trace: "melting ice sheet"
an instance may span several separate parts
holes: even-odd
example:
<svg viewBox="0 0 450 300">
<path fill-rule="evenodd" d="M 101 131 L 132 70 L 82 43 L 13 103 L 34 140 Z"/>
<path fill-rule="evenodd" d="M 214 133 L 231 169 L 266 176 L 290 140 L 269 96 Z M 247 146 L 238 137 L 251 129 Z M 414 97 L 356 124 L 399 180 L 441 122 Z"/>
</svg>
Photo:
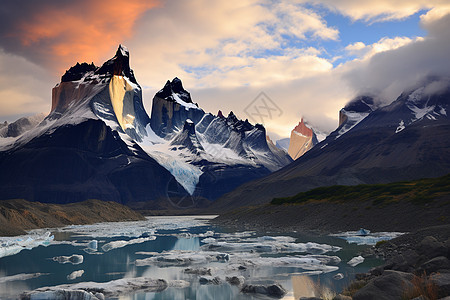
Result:
<svg viewBox="0 0 450 300">
<path fill-rule="evenodd" d="M 253 231 L 227 232 L 222 228 L 211 226 L 209 221 L 216 216 L 172 216 L 168 217 L 149 217 L 142 221 L 132 222 L 104 223 L 91 225 L 68 226 L 54 230 L 56 241 L 52 240 L 47 248 L 42 247 L 0 259 L 0 299 L 9 299 L 28 291 L 33 298 L 47 297 L 54 298 L 61 294 L 61 288 L 75 295 L 77 290 L 83 290 L 84 296 L 91 292 L 93 287 L 106 298 L 115 297 L 122 299 L 254 299 L 260 296 L 240 293 L 243 284 L 266 285 L 278 282 L 289 292 L 283 299 L 297 299 L 308 294 L 298 292 L 298 282 L 293 280 L 300 276 L 329 285 L 334 289 L 341 288 L 357 270 L 364 273 L 373 262 L 363 262 L 354 267 L 346 263 L 364 246 L 351 245 L 335 237 L 307 237 L 294 233 L 282 235 L 269 235 Z M 34 230 L 29 234 L 37 240 L 48 240 L 52 236 L 43 230 Z M 341 274 L 339 282 L 333 276 Z"/>
</svg>

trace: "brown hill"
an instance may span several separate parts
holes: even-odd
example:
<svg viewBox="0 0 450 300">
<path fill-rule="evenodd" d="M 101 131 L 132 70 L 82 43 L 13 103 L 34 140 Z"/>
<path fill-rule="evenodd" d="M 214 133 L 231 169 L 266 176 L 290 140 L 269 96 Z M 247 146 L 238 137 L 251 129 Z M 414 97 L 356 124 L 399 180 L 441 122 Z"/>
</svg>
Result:
<svg viewBox="0 0 450 300">
<path fill-rule="evenodd" d="M 24 234 L 26 230 L 38 228 L 51 228 L 74 224 L 91 224 L 101 222 L 128 221 L 135 221 L 145 219 L 142 215 L 125 206 L 115 202 L 109 202 L 97 200 L 89 200 L 81 202 L 68 204 L 46 204 L 38 202 L 31 202 L 21 199 L 0 201 L 0 236 L 10 236 Z"/>
</svg>

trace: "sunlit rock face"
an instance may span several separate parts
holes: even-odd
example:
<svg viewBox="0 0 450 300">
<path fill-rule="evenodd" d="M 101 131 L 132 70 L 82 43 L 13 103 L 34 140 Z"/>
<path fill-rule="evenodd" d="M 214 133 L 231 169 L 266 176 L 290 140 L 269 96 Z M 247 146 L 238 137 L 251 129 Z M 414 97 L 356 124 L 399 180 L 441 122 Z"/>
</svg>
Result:
<svg viewBox="0 0 450 300">
<path fill-rule="evenodd" d="M 61 116 L 79 117 L 89 119 L 101 119 L 107 122 L 114 129 L 126 133 L 133 139 L 140 141 L 146 136 L 145 128 L 150 120 L 143 107 L 141 87 L 137 84 L 134 74 L 129 65 L 129 52 L 124 46 L 120 45 L 114 57 L 98 68 L 91 64 L 78 64 L 68 70 L 62 77 L 62 81 L 52 91 L 52 107 L 49 119 L 61 118 Z"/>
<path fill-rule="evenodd" d="M 307 126 L 302 119 L 299 123 L 291 132 L 290 141 L 288 151 L 288 153 L 294 160 L 300 157 L 318 143 L 317 138 L 314 133 L 312 129 Z"/>
</svg>

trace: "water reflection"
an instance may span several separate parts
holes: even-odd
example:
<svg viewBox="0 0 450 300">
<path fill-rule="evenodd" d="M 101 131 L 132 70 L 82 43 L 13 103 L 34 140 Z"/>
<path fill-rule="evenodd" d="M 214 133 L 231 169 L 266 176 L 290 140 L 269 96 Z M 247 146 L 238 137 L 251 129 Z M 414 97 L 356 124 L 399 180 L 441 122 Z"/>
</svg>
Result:
<svg viewBox="0 0 450 300">
<path fill-rule="evenodd" d="M 296 299 L 315 296 L 333 291 L 340 291 L 354 276 L 355 272 L 363 272 L 380 263 L 376 260 L 367 260 L 353 269 L 345 263 L 367 246 L 351 244 L 334 237 L 308 236 L 297 233 L 285 234 L 290 237 L 265 237 L 268 233 L 245 232 L 241 233 L 229 233 L 226 229 L 210 226 L 205 218 L 185 217 L 149 218 L 147 222 L 112 223 L 109 227 L 105 225 L 75 226 L 54 231 L 56 241 L 47 247 L 40 247 L 22 251 L 16 255 L 0 258 L 0 278 L 20 274 L 46 273 L 46 276 L 30 277 L 25 280 L 17 280 L 5 282 L 0 281 L 0 299 L 14 298 L 20 293 L 42 287 L 81 282 L 107 282 L 123 278 L 148 277 L 154 279 L 163 279 L 169 282 L 169 287 L 161 292 L 138 292 L 132 295 L 120 295 L 120 299 L 262 299 L 254 295 L 242 294 L 239 287 L 228 284 L 225 279 L 228 276 L 243 276 L 246 283 L 263 284 L 278 282 L 288 291 L 284 299 Z M 304 265 L 275 265 L 278 260 L 270 258 L 306 258 L 305 249 L 316 249 L 318 245 L 324 249 L 331 249 L 335 246 L 340 247 L 340 251 L 324 253 L 330 256 L 338 255 L 343 261 L 336 266 L 337 271 L 330 269 L 329 273 L 322 273 L 323 267 L 311 271 Z M 216 254 L 210 254 L 212 258 L 208 263 L 200 264 L 188 260 L 186 265 L 177 264 L 176 254 L 174 263 L 168 266 L 154 264 L 139 266 L 135 264 L 136 260 L 151 257 L 159 257 L 165 253 L 176 253 L 180 251 L 202 256 L 207 251 L 214 253 L 214 248 L 219 249 L 219 243 L 223 243 L 218 253 L 226 253 L 230 256 L 229 260 L 215 259 Z M 184 273 L 186 267 L 193 268 L 207 268 L 211 270 L 211 275 L 221 278 L 221 284 L 200 285 L 198 275 Z M 77 265 L 61 264 L 52 260 L 53 257 L 83 255 L 83 263 Z M 170 287 L 170 281 L 183 280 L 190 284 L 186 287 Z M 98 251 L 85 251 L 88 244 L 96 239 Z M 261 249 L 270 249 L 262 252 L 251 248 L 252 243 L 260 243 Z M 344 273 L 344 279 L 337 281 L 332 278 L 337 272 Z M 80 277 L 73 276 L 68 279 L 69 275 L 78 270 L 84 270 Z M 109 245 L 125 245 L 103 251 L 102 246 Z M 223 245 L 230 247 L 230 243 L 238 243 L 228 250 Z M 311 242 L 307 247 L 300 244 Z M 239 250 L 239 243 L 244 246 Z M 207 245 L 204 241 L 212 243 Z"/>
</svg>

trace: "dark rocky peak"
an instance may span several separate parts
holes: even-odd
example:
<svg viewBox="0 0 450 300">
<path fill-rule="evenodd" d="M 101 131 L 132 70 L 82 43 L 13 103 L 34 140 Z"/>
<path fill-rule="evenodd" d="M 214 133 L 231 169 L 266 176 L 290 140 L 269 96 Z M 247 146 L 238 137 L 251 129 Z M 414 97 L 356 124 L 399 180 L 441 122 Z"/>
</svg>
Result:
<svg viewBox="0 0 450 300">
<path fill-rule="evenodd" d="M 225 118 L 221 110 L 219 110 L 218 113 L 218 117 L 221 118 Z"/>
<path fill-rule="evenodd" d="M 245 121 L 238 119 L 236 115 L 231 111 L 230 112 L 227 118 L 226 119 L 228 125 L 233 129 L 240 132 L 243 132 L 251 130 L 254 128 L 256 128 L 246 119 Z"/>
<path fill-rule="evenodd" d="M 93 62 L 90 64 L 84 62 L 80 64 L 80 63 L 77 62 L 75 66 L 71 67 L 68 71 L 67 69 L 65 73 L 61 78 L 61 82 L 64 82 L 77 81 L 83 78 L 84 75 L 89 72 L 95 71 L 97 69 L 97 65 L 96 67 Z"/>
<path fill-rule="evenodd" d="M 183 129 L 183 131 L 185 131 L 189 133 L 190 134 L 195 134 L 195 125 L 193 121 L 189 119 L 187 119 L 184 124 Z"/>
<path fill-rule="evenodd" d="M 235 114 L 234 115 L 233 111 L 230 111 L 230 112 L 226 119 L 229 124 L 231 125 L 237 123 L 239 121 Z"/>
<path fill-rule="evenodd" d="M 370 96 L 358 96 L 347 104 L 344 108 L 344 110 L 348 111 L 359 112 L 370 112 L 372 111 L 375 104 L 374 103 L 374 98 Z"/>
<path fill-rule="evenodd" d="M 168 80 L 165 85 L 161 90 L 156 93 L 156 96 L 163 99 L 174 102 L 176 101 L 173 96 L 173 93 L 177 94 L 178 97 L 183 101 L 187 103 L 193 103 L 191 98 L 190 93 L 183 88 L 182 82 L 179 78 L 175 77 L 172 81 Z"/>
<path fill-rule="evenodd" d="M 134 71 L 130 68 L 129 59 L 129 52 L 127 48 L 123 45 L 119 45 L 118 49 L 115 56 L 103 64 L 94 74 L 111 76 L 115 75 L 124 76 L 130 79 L 131 82 L 138 84 L 134 76 Z"/>
</svg>

